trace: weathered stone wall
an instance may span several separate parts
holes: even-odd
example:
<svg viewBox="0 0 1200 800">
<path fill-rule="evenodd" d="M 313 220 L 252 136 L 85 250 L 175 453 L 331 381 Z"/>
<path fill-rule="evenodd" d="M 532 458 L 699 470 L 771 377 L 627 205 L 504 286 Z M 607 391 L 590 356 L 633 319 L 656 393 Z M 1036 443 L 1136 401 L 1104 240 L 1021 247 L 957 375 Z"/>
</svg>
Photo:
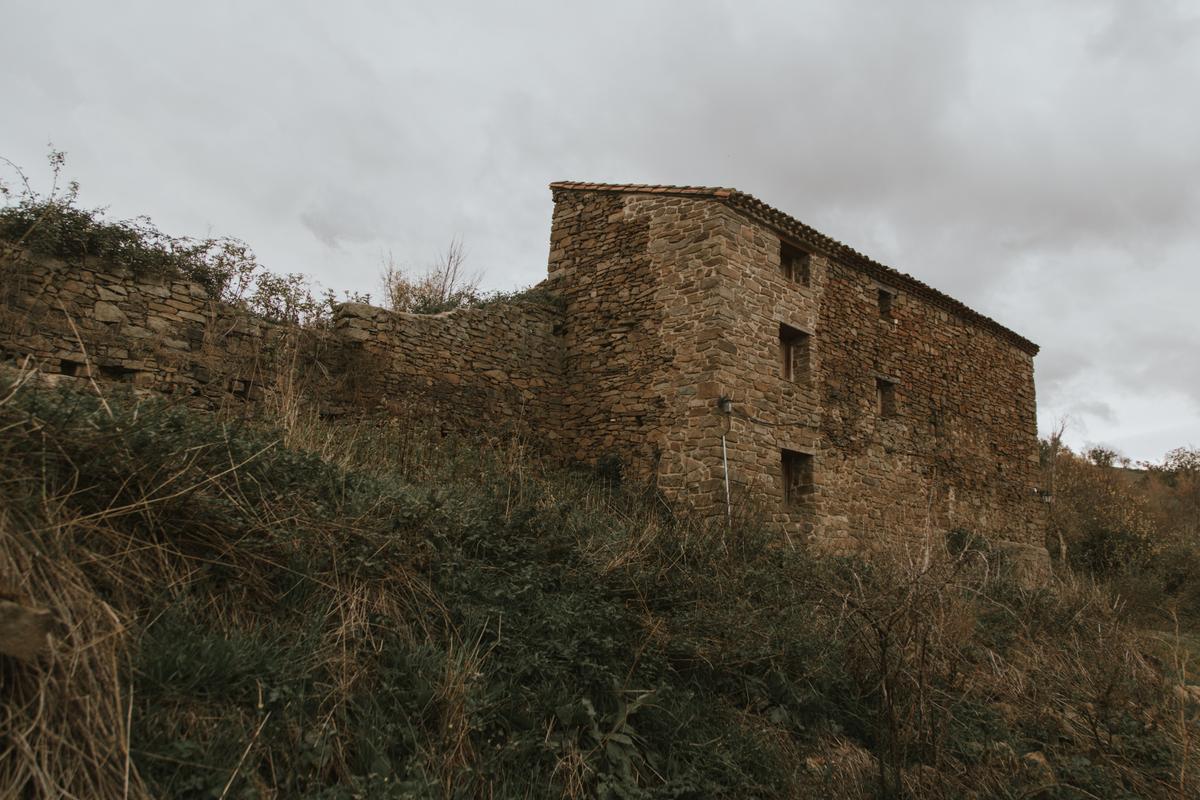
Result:
<svg viewBox="0 0 1200 800">
<path fill-rule="evenodd" d="M 336 308 L 332 330 L 275 324 L 211 299 L 203 285 L 141 274 L 98 261 L 70 264 L 48 259 L 23 257 L 0 263 L 0 359 L 20 363 L 29 357 L 42 374 L 73 380 L 131 384 L 210 409 L 289 399 L 283 393 L 302 395 L 329 415 L 385 413 L 456 431 L 494 434 L 534 429 L 545 448 L 557 453 L 562 438 L 560 413 L 562 353 L 559 310 L 553 305 L 520 302 L 434 315 L 397 314 L 360 304 L 344 304 Z"/>
<path fill-rule="evenodd" d="M 733 323 L 730 301 L 735 290 L 728 255 L 731 212 L 719 204 L 674 194 L 633 194 L 556 191 L 548 281 L 565 303 L 564 425 L 576 460 L 593 463 L 615 458 L 630 477 L 652 479 L 669 499 L 705 509 L 724 502 L 720 434 L 725 422 L 714 414 L 718 372 L 735 366 L 735 352 L 726 334 Z"/>
<path fill-rule="evenodd" d="M 1037 451 L 1032 356 L 1013 343 L 894 285 L 885 284 L 834 258 L 814 251 L 808 286 L 786 279 L 780 269 L 780 234 L 753 220 L 743 221 L 732 260 L 738 271 L 730 338 L 737 348 L 736 363 L 721 375 L 721 391 L 735 399 L 730 438 L 730 474 L 745 499 L 767 498 L 774 519 L 786 531 L 814 535 L 827 546 L 843 551 L 877 547 L 902 537 L 917 539 L 958 527 L 986 533 L 994 538 L 1042 544 L 1044 509 L 1036 494 Z M 814 456 L 814 491 L 795 507 L 785 504 L 780 452 L 785 449 Z M 810 334 L 808 372 L 788 380 L 781 374 L 780 323 Z M 887 416 L 879 406 L 877 380 L 893 384 L 894 410 Z M 888 318 L 880 312 L 880 289 L 891 297 Z"/>
<path fill-rule="evenodd" d="M 339 345 L 326 333 L 273 324 L 210 298 L 203 285 L 160 276 L 134 274 L 130 270 L 97 260 L 68 264 L 57 260 L 22 256 L 0 262 L 0 358 L 22 363 L 28 356 L 43 374 L 126 384 L 185 399 L 188 403 L 208 408 L 260 400 L 274 385 L 282 360 L 317 368 L 309 372 L 322 384 L 319 394 L 329 400 L 336 400 L 335 381 L 318 377 L 341 372 Z"/>
<path fill-rule="evenodd" d="M 693 427 L 698 386 L 712 367 L 709 354 L 721 344 L 711 334 L 711 319 L 721 300 L 708 292 L 720 254 L 706 229 L 713 206 L 670 196 L 597 195 L 567 192 L 556 195 L 547 284 L 564 300 L 564 345 L 565 351 L 563 421 L 572 459 L 593 463 L 616 457 L 630 478 L 654 478 L 671 496 L 683 496 L 704 480 L 705 459 L 694 453 Z"/>
<path fill-rule="evenodd" d="M 344 303 L 337 310 L 335 335 L 344 346 L 348 361 L 362 365 L 353 380 L 355 394 L 367 403 L 376 403 L 390 413 L 431 420 L 456 431 L 486 432 L 491 435 L 533 432 L 536 444 L 552 454 L 563 454 L 566 448 L 562 419 L 562 386 L 563 352 L 560 309 L 556 305 L 535 301 L 517 301 L 430 315 L 397 313 L 363 304 Z"/>
<path fill-rule="evenodd" d="M 567 302 L 566 425 L 575 427 L 576 457 L 591 461 L 616 454 L 635 472 L 652 475 L 665 494 L 716 514 L 725 511 L 724 464 L 727 457 L 735 513 L 762 512 L 789 538 L 811 538 L 845 552 L 964 527 L 998 538 L 1041 544 L 1044 510 L 1035 495 L 1036 435 L 1031 353 L 1011 334 L 909 279 L 886 284 L 833 251 L 791 240 L 811 254 L 807 283 L 785 278 L 780 268 L 781 231 L 731 205 L 682 190 L 618 191 L 565 188 L 557 187 L 549 273 Z M 785 504 L 781 452 L 785 449 L 813 456 L 812 492 L 794 505 Z M 807 368 L 790 380 L 782 376 L 780 324 L 809 335 Z M 894 383 L 896 413 L 885 419 L 877 408 L 876 379 Z M 877 302 L 880 287 L 892 296 L 891 319 L 882 320 Z M 733 399 L 733 414 L 726 416 L 716 408 L 721 395 Z"/>
</svg>

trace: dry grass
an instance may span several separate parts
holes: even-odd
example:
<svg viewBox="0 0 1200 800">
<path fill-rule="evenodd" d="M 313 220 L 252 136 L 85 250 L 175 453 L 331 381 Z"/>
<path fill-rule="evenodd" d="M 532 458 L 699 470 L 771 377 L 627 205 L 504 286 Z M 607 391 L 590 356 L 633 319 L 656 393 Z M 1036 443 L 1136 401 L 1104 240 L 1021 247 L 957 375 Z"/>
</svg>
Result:
<svg viewBox="0 0 1200 800">
<path fill-rule="evenodd" d="M 0 572 L 14 593 L 54 610 L 58 629 L 39 668 L 0 658 L 0 682 L 4 687 L 4 753 L 0 754 L 0 796 L 20 796 L 19 788 L 41 797 L 103 798 L 141 795 L 144 790 L 135 770 L 131 770 L 128 720 L 133 699 L 124 677 L 129 641 L 128 618 L 94 592 L 93 574 L 109 571 L 120 553 L 136 549 L 126 538 L 99 519 L 78 520 L 64 510 L 61 498 L 48 496 L 45 500 L 47 525 L 18 517 L 12 509 L 0 508 Z M 93 559 L 82 559 L 71 543 L 84 537 L 94 543 Z M 117 568 L 137 571 L 124 562 Z"/>
<path fill-rule="evenodd" d="M 254 536 L 302 522 L 309 509 L 285 496 L 267 504 L 245 468 L 275 448 L 274 442 L 247 456 L 234 455 L 228 440 L 185 448 L 166 464 L 125 476 L 114 497 L 82 509 L 78 501 L 92 476 L 76 470 L 65 482 L 7 464 L 2 478 L 7 484 L 38 482 L 36 506 L 0 506 L 0 574 L 13 593 L 54 610 L 59 628 L 44 659 L 34 666 L 2 658 L 4 752 L 0 758 L 0 796 L 115 798 L 151 796 L 136 766 L 130 724 L 136 703 L 130 678 L 139 633 L 156 622 L 145 614 L 148 596 L 181 597 L 209 570 L 223 568 L 239 578 L 226 595 L 210 597 L 204 612 L 215 629 L 251 630 L 262 621 L 252 610 L 273 599 L 265 573 L 287 568 L 292 542 Z M 304 544 L 328 548 L 333 557 L 324 573 L 296 575 L 296 579 L 318 584 L 326 604 L 310 610 L 320 616 L 321 636 L 307 667 L 330 677 L 319 705 L 335 742 L 340 708 L 364 677 L 362 653 L 382 649 L 380 618 L 390 620 L 388 631 L 410 637 L 428 637 L 429 630 L 413 630 L 402 621 L 415 618 L 411 606 L 429 607 L 432 593 L 404 560 L 391 563 L 382 573 L 363 580 L 338 561 L 338 553 L 361 521 L 346 519 L 341 527 L 327 527 Z M 61 436 L 87 436 L 87 430 L 61 431 L 34 416 L 16 413 L 5 416 L 5 436 L 60 453 L 79 444 L 60 441 Z M 242 531 L 221 530 L 206 520 L 181 518 L 180 507 L 201 495 L 227 505 L 229 517 L 245 521 Z M 212 723 L 201 709 L 180 705 L 181 730 L 212 734 Z M 0 404 L 12 402 L 31 374 L 13 376 Z M 250 754 L 266 717 L 246 721 L 254 733 L 239 764 Z M 337 774 L 345 754 L 333 752 L 325 769 Z M 212 456 L 224 450 L 228 467 L 213 469 Z M 97 432 L 96 448 L 121 446 Z M 136 406 L 125 421 L 136 426 L 140 413 Z M 285 418 L 296 432 L 299 413 Z M 107 399 L 99 407 L 112 417 Z"/>
<path fill-rule="evenodd" d="M 670 515 L 653 496 L 545 468 L 520 435 L 495 442 L 458 442 L 401 422 L 330 425 L 282 381 L 268 397 L 271 435 L 237 418 L 198 417 L 127 397 L 97 403 L 35 389 L 28 373 L 11 373 L 0 395 L 0 483 L 11 500 L 0 505 L 0 574 L 15 593 L 54 610 L 60 626 L 45 657 L 34 665 L 0 658 L 3 706 L 0 796 L 119 798 L 171 793 L 195 796 L 306 796 L 349 786 L 364 796 L 579 798 L 655 789 L 691 796 L 1117 797 L 1187 798 L 1195 794 L 1200 704 L 1184 689 L 1192 670 L 1186 633 L 1151 639 L 1124 622 L 1122 602 L 1095 582 L 1064 573 L 1039 591 L 1022 590 L 996 571 L 986 551 L 955 558 L 941 550 L 877 557 L 869 563 L 820 558 L 774 546 L 748 524 L 733 529 Z"/>
</svg>

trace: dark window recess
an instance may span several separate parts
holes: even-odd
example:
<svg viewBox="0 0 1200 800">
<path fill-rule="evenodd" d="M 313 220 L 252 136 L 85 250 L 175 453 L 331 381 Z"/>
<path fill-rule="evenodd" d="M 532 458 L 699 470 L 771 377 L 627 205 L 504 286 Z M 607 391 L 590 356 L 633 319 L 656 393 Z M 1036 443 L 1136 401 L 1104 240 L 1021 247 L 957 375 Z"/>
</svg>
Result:
<svg viewBox="0 0 1200 800">
<path fill-rule="evenodd" d="M 111 381 L 132 382 L 133 378 L 137 371 L 118 364 L 110 364 L 106 365 L 100 365 L 98 371 L 101 378 L 107 380 Z"/>
<path fill-rule="evenodd" d="M 242 398 L 249 399 L 255 387 L 253 379 L 245 378 L 232 378 L 228 380 L 227 389 L 232 395 Z"/>
<path fill-rule="evenodd" d="M 893 417 L 897 414 L 896 405 L 896 386 L 894 382 L 880 378 L 876 379 L 877 412 L 881 418 L 887 418 Z"/>
<path fill-rule="evenodd" d="M 891 291 L 880 288 L 878 291 L 878 304 L 880 319 L 893 320 L 893 305 L 894 295 Z"/>
<path fill-rule="evenodd" d="M 811 454 L 802 453 L 785 449 L 781 451 L 781 460 L 784 489 L 784 501 L 786 507 L 796 507 L 804 505 L 809 497 L 814 493 L 814 479 L 813 458 Z"/>
<path fill-rule="evenodd" d="M 784 278 L 792 282 L 799 283 L 806 286 L 810 284 L 811 276 L 811 254 L 782 241 L 780 247 L 780 269 Z"/>
<path fill-rule="evenodd" d="M 60 373 L 65 376 L 75 377 L 86 375 L 86 366 L 84 363 L 63 359 L 60 363 Z"/>
<path fill-rule="evenodd" d="M 786 380 L 807 385 L 809 380 L 810 364 L 811 336 L 804 332 L 781 323 L 780 330 L 781 376 Z"/>
</svg>

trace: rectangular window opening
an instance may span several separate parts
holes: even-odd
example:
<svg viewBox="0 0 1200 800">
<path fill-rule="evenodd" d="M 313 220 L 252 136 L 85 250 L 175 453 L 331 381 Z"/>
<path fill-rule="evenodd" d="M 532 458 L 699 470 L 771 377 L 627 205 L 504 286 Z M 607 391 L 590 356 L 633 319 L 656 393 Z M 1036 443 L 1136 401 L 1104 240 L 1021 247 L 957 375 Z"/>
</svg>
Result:
<svg viewBox="0 0 1200 800">
<path fill-rule="evenodd" d="M 781 453 L 781 461 L 784 490 L 784 502 L 786 507 L 793 508 L 803 506 L 814 493 L 814 457 L 810 454 L 783 449 Z"/>
<path fill-rule="evenodd" d="M 780 330 L 781 374 L 784 379 L 796 383 L 807 384 L 809 380 L 810 364 L 811 337 L 808 333 L 781 323 Z"/>
<path fill-rule="evenodd" d="M 893 305 L 894 293 L 886 289 L 880 288 L 878 291 L 878 301 L 879 315 L 881 319 L 889 320 L 893 320 Z"/>
<path fill-rule="evenodd" d="M 132 377 L 137 371 L 118 364 L 103 364 L 98 367 L 99 376 L 103 379 L 113 381 L 132 382 Z"/>
<path fill-rule="evenodd" d="M 896 394 L 895 390 L 896 386 L 894 382 L 881 378 L 876 378 L 877 402 L 877 412 L 881 418 L 890 418 L 896 416 Z"/>
<path fill-rule="evenodd" d="M 811 279 L 811 254 L 804 251 L 786 242 L 780 241 L 780 271 L 786 280 L 808 286 Z"/>
</svg>

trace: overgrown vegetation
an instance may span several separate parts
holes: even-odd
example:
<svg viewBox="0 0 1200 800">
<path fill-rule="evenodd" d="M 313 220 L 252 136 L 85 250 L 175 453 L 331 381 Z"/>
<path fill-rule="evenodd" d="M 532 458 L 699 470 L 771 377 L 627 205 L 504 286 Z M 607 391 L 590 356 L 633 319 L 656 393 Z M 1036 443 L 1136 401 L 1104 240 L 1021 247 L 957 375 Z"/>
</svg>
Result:
<svg viewBox="0 0 1200 800">
<path fill-rule="evenodd" d="M 1168 452 L 1161 463 L 1134 464 L 1110 449 L 1095 446 L 1077 454 L 1062 444 L 1060 431 L 1042 442 L 1043 483 L 1054 490 L 1049 516 L 1048 544 L 1053 554 L 1077 571 L 1105 582 L 1129 604 L 1131 613 L 1145 626 L 1173 628 L 1180 618 L 1188 629 L 1200 623 L 1200 449 L 1181 447 Z"/>
<path fill-rule="evenodd" d="M 1041 591 L 1023 591 L 1008 581 L 978 541 L 954 557 L 939 550 L 861 563 L 781 548 L 748 522 L 729 530 L 671 516 L 651 493 L 539 464 L 521 443 L 453 440 L 411 424 L 336 426 L 299 414 L 287 429 L 229 421 L 127 396 L 38 389 L 29 384 L 12 391 L 0 386 L 0 486 L 0 569 L 19 596 L 52 609 L 62 623 L 51 653 L 37 664 L 0 659 L 4 715 L 0 792 L 4 796 L 683 798 L 743 797 L 1191 797 L 1195 791 L 1197 707 L 1186 690 L 1187 649 L 1148 640 L 1123 622 L 1120 604 L 1095 583 L 1066 575 Z"/>
<path fill-rule="evenodd" d="M 422 270 L 403 267 L 389 254 L 381 271 L 382 295 L 384 306 L 395 312 L 423 314 L 437 314 L 461 308 L 481 308 L 500 303 L 522 302 L 558 306 L 561 300 L 541 286 L 530 287 L 509 292 L 499 291 L 486 292 L 480 289 L 481 273 L 470 274 L 465 271 L 467 250 L 461 238 L 455 237 L 435 262 Z"/>
<path fill-rule="evenodd" d="M 0 261 L 24 251 L 81 265 L 89 259 L 105 264 L 127 268 L 137 275 L 186 280 L 201 284 L 213 299 L 234 305 L 269 320 L 313 327 L 328 326 L 335 303 L 345 300 L 369 302 L 369 295 L 349 293 L 340 300 L 334 291 L 316 289 L 307 277 L 298 273 L 276 274 L 263 267 L 247 244 L 232 237 L 191 238 L 171 236 L 160 231 L 148 217 L 110 221 L 104 208 L 83 209 L 77 205 L 79 185 L 73 181 L 60 190 L 60 179 L 66 155 L 53 149 L 48 157 L 52 178 L 48 192 L 37 192 L 21 168 L 6 159 L 1 159 L 17 177 L 17 189 L 0 180 Z"/>
<path fill-rule="evenodd" d="M 77 205 L 79 186 L 75 181 L 59 188 L 66 154 L 52 149 L 48 157 L 52 183 L 46 192 L 38 192 L 20 167 L 1 157 L 17 180 L 17 188 L 0 179 L 0 262 L 24 251 L 77 264 L 92 260 L 129 269 L 137 275 L 187 280 L 202 285 L 212 299 L 237 306 L 265 319 L 309 327 L 329 327 L 335 306 L 341 302 L 371 303 L 370 293 L 346 292 L 340 298 L 333 290 L 317 288 L 308 277 L 299 273 L 275 273 L 263 267 L 247 244 L 233 237 L 174 237 L 159 230 L 147 216 L 117 221 L 108 218 L 106 208 L 82 208 Z M 382 304 L 391 310 L 405 313 L 434 314 L 461 308 L 477 308 L 505 302 L 530 302 L 557 306 L 560 300 L 538 286 L 509 292 L 480 290 L 481 273 L 469 274 L 465 269 L 467 251 L 461 238 L 455 237 L 441 256 L 425 269 L 406 268 L 388 256 L 381 274 Z"/>
</svg>

